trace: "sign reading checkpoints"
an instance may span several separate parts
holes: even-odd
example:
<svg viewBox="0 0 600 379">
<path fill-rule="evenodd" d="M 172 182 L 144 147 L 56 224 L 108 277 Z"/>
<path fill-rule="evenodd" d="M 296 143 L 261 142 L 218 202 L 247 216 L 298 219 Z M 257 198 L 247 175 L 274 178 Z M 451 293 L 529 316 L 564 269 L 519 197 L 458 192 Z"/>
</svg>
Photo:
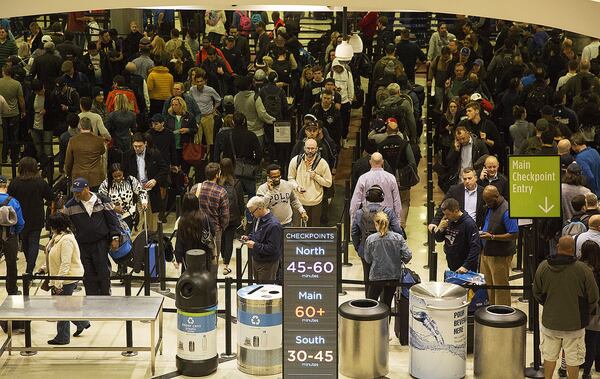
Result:
<svg viewBox="0 0 600 379">
<path fill-rule="evenodd" d="M 509 180 L 509 214 L 511 218 L 546 218 L 561 217 L 560 156 L 508 156 Z"/>
</svg>

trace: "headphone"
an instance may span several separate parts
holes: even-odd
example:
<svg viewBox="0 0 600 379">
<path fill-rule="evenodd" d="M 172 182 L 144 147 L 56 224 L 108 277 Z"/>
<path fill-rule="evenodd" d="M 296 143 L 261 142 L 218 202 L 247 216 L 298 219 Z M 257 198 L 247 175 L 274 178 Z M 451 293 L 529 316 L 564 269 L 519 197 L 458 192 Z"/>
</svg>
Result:
<svg viewBox="0 0 600 379">
<path fill-rule="evenodd" d="M 378 185 L 374 185 L 366 191 L 366 199 L 368 202 L 375 203 L 380 203 L 384 201 L 384 193 L 382 188 Z"/>
</svg>

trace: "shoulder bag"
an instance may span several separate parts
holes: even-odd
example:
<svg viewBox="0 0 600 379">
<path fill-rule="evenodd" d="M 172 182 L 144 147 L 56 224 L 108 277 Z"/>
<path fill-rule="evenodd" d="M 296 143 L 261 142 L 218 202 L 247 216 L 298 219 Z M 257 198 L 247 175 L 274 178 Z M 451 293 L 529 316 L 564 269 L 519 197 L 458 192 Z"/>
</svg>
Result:
<svg viewBox="0 0 600 379">
<path fill-rule="evenodd" d="M 200 133 L 196 133 L 192 141 L 183 145 L 182 157 L 184 161 L 193 166 L 198 165 L 202 162 L 206 154 L 206 146 L 202 144 Z"/>
<path fill-rule="evenodd" d="M 233 157 L 235 162 L 234 171 L 235 176 L 238 178 L 254 179 L 256 175 L 256 167 L 249 163 L 245 162 L 244 158 L 238 158 L 235 149 L 231 131 L 229 134 L 229 139 Z"/>
</svg>

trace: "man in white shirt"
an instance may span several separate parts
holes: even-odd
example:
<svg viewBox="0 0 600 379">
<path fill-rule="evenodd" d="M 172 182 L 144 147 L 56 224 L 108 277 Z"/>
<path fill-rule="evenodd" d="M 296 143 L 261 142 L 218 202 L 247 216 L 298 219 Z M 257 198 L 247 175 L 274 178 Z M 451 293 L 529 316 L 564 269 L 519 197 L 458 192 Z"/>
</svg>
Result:
<svg viewBox="0 0 600 379">
<path fill-rule="evenodd" d="M 260 185 L 257 191 L 257 196 L 263 196 L 267 207 L 280 222 L 284 227 L 291 226 L 293 213 L 292 206 L 300 214 L 303 220 L 307 221 L 308 217 L 307 213 L 294 192 L 294 186 L 288 181 L 281 179 L 281 168 L 276 164 L 271 164 L 266 168 L 267 176 L 267 182 Z"/>
<path fill-rule="evenodd" d="M 592 42 L 584 47 L 582 51 L 582 53 L 581 60 L 585 60 L 590 61 L 598 56 L 599 53 L 600 41 L 598 38 L 592 38 Z"/>
</svg>

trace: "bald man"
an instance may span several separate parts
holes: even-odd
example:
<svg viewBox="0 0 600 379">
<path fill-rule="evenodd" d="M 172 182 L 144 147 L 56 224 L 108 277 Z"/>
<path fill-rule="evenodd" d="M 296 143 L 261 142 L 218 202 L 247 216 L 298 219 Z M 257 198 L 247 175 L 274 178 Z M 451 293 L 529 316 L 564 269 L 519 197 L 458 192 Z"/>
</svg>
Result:
<svg viewBox="0 0 600 379">
<path fill-rule="evenodd" d="M 568 166 L 576 160 L 571 153 L 571 144 L 569 140 L 565 138 L 560 140 L 557 145 L 557 150 L 560 157 L 561 166 L 561 170 L 565 173 Z"/>
<path fill-rule="evenodd" d="M 354 213 L 359 209 L 361 205 L 366 205 L 366 191 L 376 184 L 380 186 L 384 193 L 384 200 L 380 205 L 384 207 L 391 207 L 396 215 L 400 220 L 401 216 L 402 206 L 398 187 L 395 176 L 383 170 L 384 161 L 383 157 L 380 153 L 376 152 L 371 155 L 370 164 L 372 170 L 360 176 L 357 182 L 350 204 L 350 210 L 351 220 L 354 220 Z"/>
<path fill-rule="evenodd" d="M 503 197 L 506 198 L 508 197 L 508 182 L 507 178 L 503 174 L 499 172 L 499 161 L 495 156 L 491 155 L 486 158 L 484 162 L 484 166 L 479 176 L 478 184 L 485 188 L 486 186 L 490 185 L 494 185 L 498 190 Z"/>
<path fill-rule="evenodd" d="M 488 209 L 485 215 L 483 228 L 480 237 L 483 241 L 483 249 L 481 255 L 481 265 L 480 270 L 485 275 L 486 284 L 497 285 L 509 285 L 509 277 L 511 269 L 512 258 L 516 251 L 516 240 L 519 232 L 517 219 L 511 219 L 509 216 L 509 204 L 501 195 L 498 190 L 494 185 L 488 185 L 483 192 L 483 199 Z M 490 304 L 511 306 L 511 296 L 509 290 L 488 290 Z"/>
<path fill-rule="evenodd" d="M 600 245 L 600 215 L 593 215 L 588 219 L 589 230 L 580 234 L 575 236 L 576 248 L 576 255 L 578 259 L 581 255 L 581 247 L 585 241 L 590 240 L 594 241 Z"/>
<path fill-rule="evenodd" d="M 543 307 L 542 319 L 540 329 L 542 335 L 540 347 L 541 353 L 544 360 L 544 371 L 546 379 L 552 379 L 562 348 L 566 361 L 568 378 L 578 378 L 579 368 L 585 361 L 585 328 L 589 323 L 591 315 L 597 313 L 597 305 L 599 298 L 598 287 L 592 271 L 587 264 L 579 261 L 574 257 L 575 245 L 572 236 L 564 236 L 559 239 L 557 255 L 550 257 L 539 265 L 535 274 L 533 286 L 533 295 Z"/>
</svg>

